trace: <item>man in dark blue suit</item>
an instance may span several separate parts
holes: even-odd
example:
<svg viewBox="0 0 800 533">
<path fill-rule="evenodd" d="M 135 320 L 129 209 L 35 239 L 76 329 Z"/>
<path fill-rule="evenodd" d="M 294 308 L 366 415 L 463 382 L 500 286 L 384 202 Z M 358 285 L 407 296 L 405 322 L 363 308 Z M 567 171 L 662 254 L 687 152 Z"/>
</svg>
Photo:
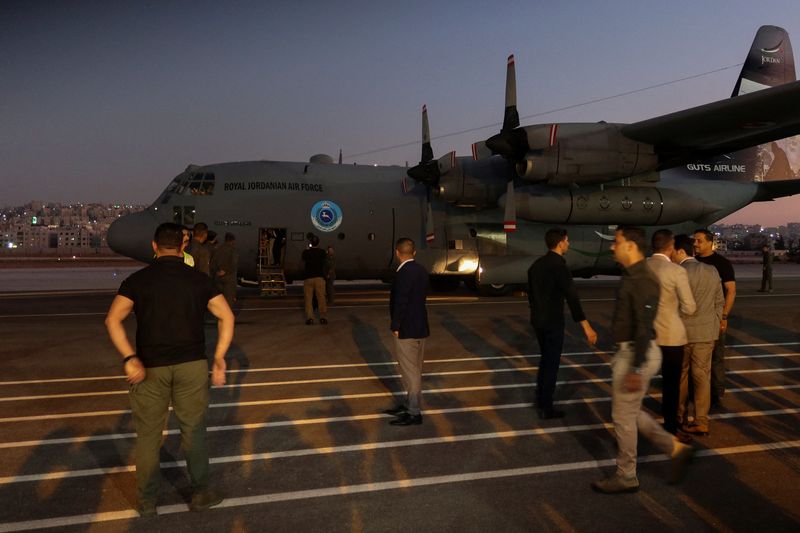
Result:
<svg viewBox="0 0 800 533">
<path fill-rule="evenodd" d="M 430 335 L 426 307 L 426 300 L 428 284 L 428 274 L 423 266 L 415 262 L 414 257 L 416 252 L 414 242 L 406 237 L 397 240 L 395 254 L 400 264 L 392 287 L 390 301 L 391 330 L 395 339 L 396 354 L 404 387 L 407 392 L 407 404 L 400 404 L 383 412 L 397 417 L 389 423 L 398 426 L 418 425 L 422 423 L 421 407 L 422 399 L 421 381 L 425 339 Z"/>
</svg>

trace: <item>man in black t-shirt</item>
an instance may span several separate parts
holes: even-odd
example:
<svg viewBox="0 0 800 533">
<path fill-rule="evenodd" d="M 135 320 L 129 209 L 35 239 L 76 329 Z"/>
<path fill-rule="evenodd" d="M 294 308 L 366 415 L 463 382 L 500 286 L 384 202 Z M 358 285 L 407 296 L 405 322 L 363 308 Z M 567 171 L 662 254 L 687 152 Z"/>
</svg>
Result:
<svg viewBox="0 0 800 533">
<path fill-rule="evenodd" d="M 181 225 L 166 223 L 157 228 L 152 244 L 156 257 L 155 262 L 124 280 L 110 308 L 105 322 L 112 342 L 123 358 L 123 367 L 128 381 L 133 420 L 137 435 L 136 452 L 136 469 L 140 516 L 155 516 L 160 480 L 159 452 L 171 402 L 180 426 L 182 442 L 193 491 L 190 507 L 193 511 L 201 511 L 220 503 L 223 499 L 217 492 L 209 489 L 209 464 L 207 448 L 205 419 L 209 401 L 208 364 L 205 352 L 204 315 L 207 310 L 217 317 L 219 334 L 214 356 L 211 383 L 218 387 L 225 383 L 225 355 L 233 337 L 234 317 L 225 299 L 214 287 L 209 277 L 184 263 Z M 123 322 L 132 310 L 136 316 L 136 351 L 128 340 Z"/>
<path fill-rule="evenodd" d="M 303 251 L 302 258 L 305 264 L 304 287 L 304 297 L 306 320 L 306 325 L 312 325 L 314 321 L 313 299 L 315 295 L 319 307 L 320 319 L 321 324 L 327 324 L 327 305 L 325 287 L 325 264 L 327 256 L 326 252 L 319 248 L 319 238 L 312 234 L 309 238 L 309 248 Z"/>
<path fill-rule="evenodd" d="M 728 316 L 734 304 L 736 293 L 735 273 L 732 264 L 728 259 L 714 251 L 713 233 L 706 229 L 699 229 L 694 232 L 695 245 L 695 258 L 700 262 L 712 265 L 716 268 L 720 277 L 725 301 L 722 314 L 719 337 L 715 343 L 712 359 L 711 378 L 711 407 L 719 404 L 725 392 L 725 366 L 724 362 L 725 350 L 725 338 L 728 325 Z"/>
</svg>

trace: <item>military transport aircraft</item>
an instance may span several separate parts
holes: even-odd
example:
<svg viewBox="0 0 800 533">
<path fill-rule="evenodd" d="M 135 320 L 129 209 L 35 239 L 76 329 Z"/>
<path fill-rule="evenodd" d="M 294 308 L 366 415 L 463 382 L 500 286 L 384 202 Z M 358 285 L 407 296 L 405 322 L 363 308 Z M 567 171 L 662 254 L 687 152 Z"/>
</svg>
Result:
<svg viewBox="0 0 800 533">
<path fill-rule="evenodd" d="M 789 35 L 781 27 L 763 26 L 758 31 L 731 98 L 631 124 L 599 123 L 543 124 L 519 127 L 513 55 L 508 61 L 505 117 L 500 133 L 474 145 L 472 157 L 456 157 L 453 151 L 435 160 L 430 143 L 427 113 L 423 106 L 423 144 L 421 162 L 414 167 L 335 164 L 329 156 L 313 156 L 309 163 L 264 161 L 236 162 L 187 167 L 145 211 L 117 219 L 108 231 L 108 244 L 117 252 L 143 261 L 153 259 L 149 242 L 157 225 L 168 220 L 188 225 L 205 221 L 213 231 L 234 233 L 240 254 L 239 276 L 258 280 L 261 266 L 278 262 L 288 280 L 302 276 L 301 252 L 311 231 L 336 249 L 339 279 L 388 279 L 392 272 L 394 240 L 405 235 L 418 241 L 418 258 L 430 269 L 433 288 L 455 287 L 462 280 L 487 292 L 501 292 L 526 281 L 526 271 L 533 260 L 546 252 L 542 234 L 553 225 L 568 226 L 572 246 L 567 261 L 576 276 L 616 272 L 607 237 L 619 223 L 688 232 L 716 221 L 755 201 L 765 201 L 800 193 L 800 136 L 800 98 Z"/>
</svg>

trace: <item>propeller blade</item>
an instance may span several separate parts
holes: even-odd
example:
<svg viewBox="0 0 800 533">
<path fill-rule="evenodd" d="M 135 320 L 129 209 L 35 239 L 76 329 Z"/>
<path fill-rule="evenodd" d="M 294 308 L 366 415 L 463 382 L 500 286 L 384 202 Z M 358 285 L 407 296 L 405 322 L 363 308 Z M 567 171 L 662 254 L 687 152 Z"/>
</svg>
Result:
<svg viewBox="0 0 800 533">
<path fill-rule="evenodd" d="M 422 113 L 422 144 L 421 163 L 425 163 L 433 159 L 433 152 L 430 140 L 430 132 L 427 111 L 427 106 L 423 104 Z"/>
<path fill-rule="evenodd" d="M 516 207 L 514 182 L 513 178 L 508 180 L 505 202 L 505 209 L 503 226 L 506 233 L 510 233 L 515 232 L 517 228 L 516 217 Z"/>
<path fill-rule="evenodd" d="M 506 158 L 516 160 L 524 157 L 529 148 L 527 132 L 523 127 L 510 130 L 504 130 L 486 140 L 485 143 L 492 153 L 501 155 Z"/>
<path fill-rule="evenodd" d="M 485 141 L 480 141 L 472 144 L 472 155 L 474 160 L 480 160 L 485 159 L 493 155 L 491 150 L 487 146 Z"/>
<path fill-rule="evenodd" d="M 439 175 L 443 175 L 449 172 L 457 166 L 456 151 L 452 151 L 438 159 L 437 163 L 437 167 Z"/>
<path fill-rule="evenodd" d="M 515 66 L 514 54 L 508 56 L 506 81 L 505 110 L 502 131 L 508 131 L 518 127 L 520 124 L 517 108 Z"/>
<path fill-rule="evenodd" d="M 429 243 L 433 242 L 435 239 L 435 230 L 432 207 L 431 198 L 431 191 L 428 187 L 427 196 L 427 205 L 425 225 L 426 233 L 426 242 Z"/>
</svg>

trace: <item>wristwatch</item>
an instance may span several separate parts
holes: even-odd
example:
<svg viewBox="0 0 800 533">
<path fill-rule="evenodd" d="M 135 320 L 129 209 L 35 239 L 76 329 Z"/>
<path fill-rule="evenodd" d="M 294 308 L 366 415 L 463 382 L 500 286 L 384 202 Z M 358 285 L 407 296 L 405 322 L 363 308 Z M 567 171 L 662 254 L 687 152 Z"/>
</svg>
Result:
<svg viewBox="0 0 800 533">
<path fill-rule="evenodd" d="M 128 361 L 132 359 L 137 357 L 136 354 L 131 354 L 133 355 L 126 356 L 123 360 L 123 368 L 127 363 Z"/>
</svg>

